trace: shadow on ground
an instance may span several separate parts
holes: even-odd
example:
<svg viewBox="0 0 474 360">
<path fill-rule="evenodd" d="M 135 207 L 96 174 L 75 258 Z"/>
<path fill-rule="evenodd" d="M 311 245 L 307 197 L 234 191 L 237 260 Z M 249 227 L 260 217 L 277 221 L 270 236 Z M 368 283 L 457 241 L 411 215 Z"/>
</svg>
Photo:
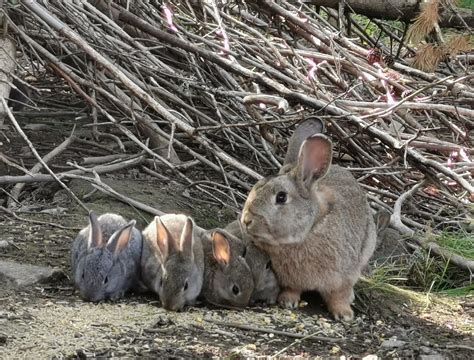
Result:
<svg viewBox="0 0 474 360">
<path fill-rule="evenodd" d="M 0 284 L 0 358 L 85 358 L 118 356 L 167 357 L 188 358 L 222 356 L 237 358 L 278 355 L 307 357 L 311 356 L 359 358 L 374 354 L 384 358 L 472 358 L 473 313 L 472 298 L 456 299 L 427 298 L 408 291 L 383 291 L 371 288 L 368 282 L 359 283 L 355 308 L 357 316 L 354 322 L 347 324 L 332 321 L 317 293 L 305 294 L 304 299 L 307 304 L 297 311 L 284 310 L 277 307 L 259 307 L 240 310 L 207 307 L 202 304 L 180 313 L 170 313 L 160 308 L 157 299 L 151 295 L 130 296 L 116 303 L 89 304 L 81 301 L 66 278 L 58 282 L 21 289 L 7 287 L 5 283 Z M 31 203 L 33 214 L 19 214 L 24 218 L 45 223 L 36 224 L 1 215 L 2 231 L 1 238 L 11 245 L 1 250 L 0 259 L 61 268 L 67 276 L 69 272 L 69 247 L 78 229 L 87 224 L 86 214 L 61 191 L 50 190 L 41 193 L 36 189 L 24 203 Z M 208 228 L 225 224 L 235 218 L 233 212 L 201 201 L 181 185 L 174 183 L 161 183 L 147 179 L 129 179 L 112 176 L 103 179 L 117 191 L 167 212 L 182 211 L 195 217 L 197 224 Z M 88 197 L 86 204 L 100 213 L 111 210 L 137 219 L 140 226 L 144 226 L 152 217 L 98 193 Z M 71 188 L 79 197 L 90 193 L 89 185 L 73 181 Z M 47 214 L 38 212 L 45 209 L 56 210 Z M 48 225 L 52 223 L 60 225 L 66 228 Z M 252 328 L 240 329 L 242 325 Z"/>
</svg>

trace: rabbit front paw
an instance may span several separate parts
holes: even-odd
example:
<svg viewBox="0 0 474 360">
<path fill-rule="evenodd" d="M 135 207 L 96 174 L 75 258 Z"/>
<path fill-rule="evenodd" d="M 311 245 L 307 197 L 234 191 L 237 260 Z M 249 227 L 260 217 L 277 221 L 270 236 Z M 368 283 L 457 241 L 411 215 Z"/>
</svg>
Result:
<svg viewBox="0 0 474 360">
<path fill-rule="evenodd" d="M 289 309 L 297 309 L 299 304 L 300 297 L 301 291 L 296 290 L 292 289 L 286 289 L 281 292 L 280 293 L 278 297 L 278 302 L 281 307 Z"/>
<path fill-rule="evenodd" d="M 352 309 L 351 304 L 354 299 L 354 294 L 353 290 L 352 283 L 346 282 L 339 287 L 328 291 L 322 291 L 321 294 L 327 303 L 328 309 L 337 321 L 350 321 L 354 319 L 354 314 Z"/>
<path fill-rule="evenodd" d="M 350 306 L 346 306 L 335 309 L 332 309 L 331 313 L 332 313 L 336 321 L 352 321 L 354 317 L 354 315 L 353 311 Z"/>
</svg>

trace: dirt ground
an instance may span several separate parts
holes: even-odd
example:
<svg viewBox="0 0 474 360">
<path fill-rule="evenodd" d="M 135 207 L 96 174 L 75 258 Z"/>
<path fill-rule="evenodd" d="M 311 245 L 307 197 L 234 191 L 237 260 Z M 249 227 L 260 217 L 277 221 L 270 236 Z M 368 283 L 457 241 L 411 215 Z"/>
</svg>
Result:
<svg viewBox="0 0 474 360">
<path fill-rule="evenodd" d="M 422 358 L 435 355 L 450 359 L 473 358 L 474 297 L 450 299 L 407 292 L 391 293 L 373 289 L 365 281 L 359 285 L 355 307 L 357 316 L 354 322 L 345 324 L 332 320 L 316 293 L 306 295 L 307 305 L 296 311 L 283 310 L 277 307 L 254 307 L 241 310 L 209 307 L 203 303 L 179 313 L 168 312 L 160 308 L 157 298 L 152 295 L 131 295 L 116 303 L 107 302 L 96 304 L 84 303 L 74 291 L 69 281 L 69 248 L 78 228 L 87 224 L 86 214 L 60 190 L 48 198 L 43 195 L 52 191 L 46 187 L 30 193 L 31 210 L 34 214 L 19 214 L 25 218 L 46 223 L 36 224 L 16 219 L 4 214 L 0 214 L 1 232 L 0 238 L 14 244 L 0 251 L 1 259 L 62 268 L 66 277 L 56 282 L 30 288 L 13 289 L 0 284 L 0 359 L 41 358 L 148 357 L 192 358 L 205 357 L 248 358 L 274 356 L 361 358 L 368 355 L 376 355 L 382 358 Z M 198 224 L 207 227 L 222 225 L 233 219 L 232 212 L 201 202 L 189 194 L 184 186 L 174 183 L 164 183 L 144 178 L 131 180 L 129 173 L 126 177 L 116 175 L 104 178 L 108 184 L 118 191 L 126 189 L 128 195 L 168 212 L 182 211 L 195 217 Z M 88 198 L 87 205 L 99 212 L 112 210 L 138 219 L 141 227 L 152 217 L 96 192 Z M 90 192 L 88 185 L 72 182 L 71 189 L 80 196 Z M 49 223 L 59 224 L 67 229 L 47 225 Z"/>
<path fill-rule="evenodd" d="M 230 359 L 278 356 L 286 357 L 359 358 L 370 355 L 386 358 L 426 358 L 470 359 L 474 357 L 474 297 L 446 298 L 407 291 L 376 290 L 366 281 L 359 282 L 355 304 L 356 320 L 347 324 L 333 321 L 317 294 L 305 295 L 306 305 L 296 311 L 284 310 L 275 306 L 240 309 L 217 308 L 201 304 L 178 313 L 168 312 L 160 308 L 158 299 L 151 294 L 131 295 L 115 303 L 107 302 L 92 304 L 81 300 L 70 284 L 70 246 L 78 230 L 87 224 L 86 213 L 57 186 L 47 183 L 25 188 L 22 211 L 16 214 L 22 219 L 0 212 L 0 240 L 6 240 L 10 246 L 0 249 L 0 259 L 60 268 L 65 276 L 55 282 L 22 289 L 12 288 L 0 282 L 0 359 L 73 359 L 118 357 L 169 358 L 199 358 L 222 357 Z M 167 212 L 183 212 L 194 217 L 198 225 L 207 228 L 222 226 L 236 218 L 233 211 L 203 199 L 194 189 L 172 181 L 160 181 L 133 169 L 120 173 L 103 176 L 102 180 L 118 192 Z M 98 192 L 92 193 L 90 185 L 74 180 L 67 185 L 90 208 L 100 213 L 112 211 L 137 220 L 137 225 L 142 228 L 152 219 L 151 215 L 142 212 Z M 21 159 L 28 169 L 37 162 L 14 134 L 6 132 L 9 139 L 0 148 L 6 155 Z M 42 154 L 58 145 L 72 125 L 65 122 L 63 134 L 54 138 L 56 143 L 47 143 L 49 128 L 26 130 Z M 95 153 L 82 144 L 67 150 L 55 164 L 62 164 Z M 0 173 L 5 174 L 6 170 L 0 161 Z M 60 166 L 52 164 L 53 170 L 61 170 Z"/>
</svg>

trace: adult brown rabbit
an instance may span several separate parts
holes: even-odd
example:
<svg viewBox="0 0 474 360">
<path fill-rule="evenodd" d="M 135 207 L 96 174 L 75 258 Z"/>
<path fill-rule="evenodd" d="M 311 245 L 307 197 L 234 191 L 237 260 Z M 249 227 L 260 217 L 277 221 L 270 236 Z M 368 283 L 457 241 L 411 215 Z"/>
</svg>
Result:
<svg viewBox="0 0 474 360">
<path fill-rule="evenodd" d="M 308 290 L 318 290 L 326 302 L 330 311 L 336 319 L 349 320 L 353 318 L 353 312 L 350 305 L 354 298 L 353 287 L 374 250 L 376 239 L 376 228 L 365 194 L 351 173 L 347 170 L 335 165 L 331 166 L 332 156 L 332 143 L 325 135 L 317 134 L 303 141 L 297 162 L 283 166 L 278 175 L 268 177 L 259 181 L 250 192 L 246 201 L 241 218 L 243 229 L 253 242 L 269 254 L 282 290 L 278 298 L 280 304 L 289 308 L 297 307 L 302 292 Z"/>
<path fill-rule="evenodd" d="M 230 242 L 231 248 L 235 248 L 240 253 L 245 254 L 244 257 L 252 272 L 255 287 L 250 300 L 251 304 L 258 302 L 263 302 L 269 304 L 275 304 L 280 290 L 279 285 L 273 270 L 272 270 L 270 257 L 261 249 L 250 242 L 242 231 L 242 226 L 238 220 L 228 223 L 225 230 L 243 242 Z M 324 132 L 325 128 L 323 121 L 316 117 L 309 117 L 297 125 L 289 141 L 286 155 L 284 161 L 284 165 L 297 163 L 299 151 L 303 142 L 309 137 L 315 134 Z"/>
</svg>

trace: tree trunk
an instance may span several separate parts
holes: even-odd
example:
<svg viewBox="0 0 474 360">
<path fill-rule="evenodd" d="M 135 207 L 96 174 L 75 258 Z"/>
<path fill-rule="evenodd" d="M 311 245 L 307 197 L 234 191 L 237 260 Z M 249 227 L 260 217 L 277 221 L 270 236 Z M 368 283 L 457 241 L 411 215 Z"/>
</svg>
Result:
<svg viewBox="0 0 474 360">
<path fill-rule="evenodd" d="M 394 20 L 409 21 L 416 17 L 419 11 L 420 0 L 380 0 L 376 1 L 370 0 L 345 0 L 346 5 L 346 11 L 353 11 L 358 14 L 366 16 L 370 18 L 378 18 L 386 20 Z M 439 25 L 442 27 L 464 28 L 465 27 L 461 19 L 452 12 L 448 10 L 443 10 L 441 14 Z M 456 9 L 458 13 L 468 26 L 473 27 L 474 23 L 474 18 L 473 11 L 469 9 Z M 338 9 L 339 0 L 302 0 L 306 3 Z"/>
<path fill-rule="evenodd" d="M 15 59 L 16 49 L 15 44 L 11 38 L 7 37 L 0 37 L 0 69 L 3 71 L 0 71 L 0 98 L 7 98 L 10 96 L 11 84 L 11 78 L 10 74 L 14 72 L 16 66 Z M 2 127 L 6 113 L 5 109 L 3 107 L 2 103 L 0 103 L 0 128 Z"/>
</svg>

